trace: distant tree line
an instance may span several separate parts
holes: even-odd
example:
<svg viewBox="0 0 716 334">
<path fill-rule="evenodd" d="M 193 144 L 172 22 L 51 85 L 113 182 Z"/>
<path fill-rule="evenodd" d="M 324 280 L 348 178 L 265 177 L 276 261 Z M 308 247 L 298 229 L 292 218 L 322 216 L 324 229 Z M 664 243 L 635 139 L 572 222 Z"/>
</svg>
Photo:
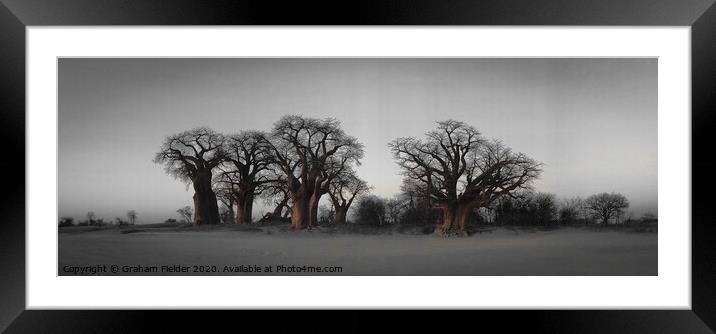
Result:
<svg viewBox="0 0 716 334">
<path fill-rule="evenodd" d="M 98 226 L 115 225 L 119 226 L 130 225 L 134 225 L 138 216 L 137 212 L 134 210 L 129 210 L 126 214 L 126 220 L 119 217 L 116 217 L 114 221 L 105 221 L 104 218 L 97 218 L 94 212 L 92 211 L 87 212 L 85 220 L 81 220 L 76 223 L 73 217 L 61 217 L 58 225 L 59 227 L 82 226 Z"/>
<path fill-rule="evenodd" d="M 628 202 L 623 195 L 614 193 L 597 194 L 584 199 L 577 197 L 558 200 L 554 194 L 535 192 L 524 192 L 510 196 L 503 197 L 487 206 L 471 211 L 466 220 L 466 225 L 511 226 L 568 226 L 587 225 L 600 226 L 654 223 L 658 220 L 654 214 L 648 213 L 637 219 L 627 214 Z M 429 229 L 442 223 L 442 213 L 427 205 L 427 200 L 409 184 L 404 183 L 402 192 L 392 198 L 385 198 L 373 195 L 363 196 L 355 206 L 352 223 L 376 226 L 421 226 Z M 323 220 L 335 213 L 327 207 L 323 213 Z"/>
</svg>

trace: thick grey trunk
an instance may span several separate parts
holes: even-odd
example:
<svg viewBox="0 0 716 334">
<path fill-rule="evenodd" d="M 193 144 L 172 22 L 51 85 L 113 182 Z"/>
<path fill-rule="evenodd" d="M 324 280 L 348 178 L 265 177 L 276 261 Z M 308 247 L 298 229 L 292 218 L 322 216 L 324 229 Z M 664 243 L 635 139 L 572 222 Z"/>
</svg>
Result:
<svg viewBox="0 0 716 334">
<path fill-rule="evenodd" d="M 211 181 L 212 175 L 210 170 L 199 170 L 193 180 L 193 186 L 195 193 L 193 197 L 195 214 L 194 223 L 197 225 L 212 224 L 216 224 L 220 223 L 220 219 L 216 195 L 211 187 Z"/>
</svg>

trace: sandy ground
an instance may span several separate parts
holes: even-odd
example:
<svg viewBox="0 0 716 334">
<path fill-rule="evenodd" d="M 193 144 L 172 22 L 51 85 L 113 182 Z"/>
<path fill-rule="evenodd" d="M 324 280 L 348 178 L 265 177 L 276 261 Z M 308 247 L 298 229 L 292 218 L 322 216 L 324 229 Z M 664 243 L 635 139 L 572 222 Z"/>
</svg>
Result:
<svg viewBox="0 0 716 334">
<path fill-rule="evenodd" d="M 71 275 L 82 267 L 100 268 L 99 275 L 358 275 L 657 275 L 657 233 L 642 233 L 611 231 L 597 231 L 581 228 L 564 228 L 548 231 L 532 231 L 500 228 L 466 237 L 443 238 L 432 235 L 389 234 L 381 235 L 363 235 L 317 231 L 288 231 L 284 229 L 252 228 L 241 230 L 208 230 L 147 228 L 135 227 L 135 233 L 124 233 L 116 228 L 88 232 L 68 230 L 59 232 L 59 275 Z M 289 272 L 292 265 L 294 270 L 325 270 L 329 267 L 341 267 L 341 272 L 324 273 L 314 272 Z M 247 272 L 247 266 L 259 266 L 263 272 Z M 168 267 L 175 268 L 185 266 L 185 272 L 171 272 Z M 279 265 L 284 267 L 284 272 L 275 272 Z M 111 272 L 112 265 L 116 265 L 117 274 Z M 272 266 L 273 272 L 265 272 L 267 266 Z"/>
</svg>

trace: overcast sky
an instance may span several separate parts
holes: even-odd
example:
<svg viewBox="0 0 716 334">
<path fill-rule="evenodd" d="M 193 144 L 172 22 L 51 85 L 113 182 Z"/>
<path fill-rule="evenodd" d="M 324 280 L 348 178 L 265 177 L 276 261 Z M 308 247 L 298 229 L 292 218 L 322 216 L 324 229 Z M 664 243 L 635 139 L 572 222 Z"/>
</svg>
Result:
<svg viewBox="0 0 716 334">
<path fill-rule="evenodd" d="M 621 192 L 629 198 L 634 216 L 657 211 L 657 59 L 345 59 L 59 59 L 59 215 L 84 219 L 86 211 L 94 211 L 99 218 L 112 219 L 131 209 L 138 211 L 140 223 L 159 222 L 176 215 L 177 208 L 191 204 L 192 190 L 170 176 L 152 160 L 165 136 L 198 126 L 208 126 L 220 132 L 231 133 L 246 129 L 268 130 L 283 114 L 299 114 L 312 117 L 336 117 L 347 132 L 365 144 L 365 157 L 358 174 L 375 187 L 374 194 L 388 197 L 398 192 L 401 178 L 386 143 L 399 136 L 421 136 L 439 120 L 457 119 L 473 125 L 487 137 L 500 139 L 507 145 L 544 163 L 544 173 L 534 186 L 540 191 L 555 193 L 560 198 L 575 196 L 585 197 L 598 192 Z M 260 205 L 253 214 L 262 214 Z"/>
</svg>

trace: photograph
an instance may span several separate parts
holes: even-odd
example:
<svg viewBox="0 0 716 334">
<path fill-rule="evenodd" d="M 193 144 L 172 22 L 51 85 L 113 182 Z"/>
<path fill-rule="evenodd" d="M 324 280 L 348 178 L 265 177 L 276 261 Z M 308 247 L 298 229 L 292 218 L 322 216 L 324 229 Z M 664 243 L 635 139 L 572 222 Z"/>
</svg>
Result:
<svg viewBox="0 0 716 334">
<path fill-rule="evenodd" d="M 429 321 L 425 314 L 448 314 L 515 332 L 584 333 L 713 333 L 716 328 L 716 252 L 709 194 L 714 189 L 708 152 L 716 100 L 716 0 L 534 1 L 369 2 L 333 4 L 297 2 L 283 5 L 252 1 L 96 1 L 0 0 L 2 135 L 9 149 L 0 250 L 4 270 L 0 270 L 0 333 L 99 333 L 223 329 L 245 318 L 270 330 L 295 330 L 297 326 L 346 332 L 396 328 L 403 332 L 453 329 L 466 321 Z M 321 321 L 305 322 L 306 316 L 317 315 Z"/>
<path fill-rule="evenodd" d="M 58 276 L 232 276 L 255 275 L 367 276 L 658 276 L 658 58 L 620 58 L 352 57 L 243 58 L 57 58 L 57 230 Z"/>
</svg>

